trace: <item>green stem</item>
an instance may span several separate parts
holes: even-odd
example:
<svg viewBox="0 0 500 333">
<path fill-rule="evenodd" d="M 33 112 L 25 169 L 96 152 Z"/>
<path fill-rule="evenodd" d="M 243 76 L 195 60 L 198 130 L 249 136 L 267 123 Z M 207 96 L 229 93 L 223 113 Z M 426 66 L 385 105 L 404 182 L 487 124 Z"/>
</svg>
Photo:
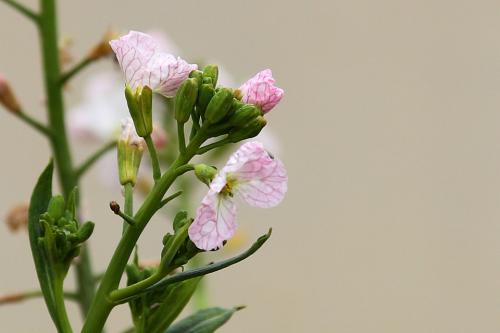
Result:
<svg viewBox="0 0 500 333">
<path fill-rule="evenodd" d="M 167 191 L 178 176 L 184 172 L 190 171 L 188 168 L 183 168 L 196 153 L 199 147 L 206 139 L 203 128 L 192 141 L 184 154 L 180 154 L 167 171 L 158 181 L 145 199 L 142 205 L 134 216 L 137 225 L 129 226 L 123 235 L 113 255 L 99 286 L 97 292 L 82 329 L 82 333 L 95 333 L 101 331 L 111 311 L 115 304 L 109 298 L 110 293 L 118 287 L 120 280 L 130 256 L 142 232 L 151 218 L 158 209 L 161 200 Z"/>
<path fill-rule="evenodd" d="M 178 131 L 178 136 L 179 152 L 182 154 L 184 154 L 186 149 L 185 136 L 184 127 L 184 123 L 179 123 L 179 121 L 177 125 Z"/>
<path fill-rule="evenodd" d="M 37 131 L 44 135 L 48 138 L 50 138 L 53 136 L 53 132 L 46 126 L 33 118 L 22 111 L 20 112 L 15 112 L 11 113 L 13 114 Z"/>
<path fill-rule="evenodd" d="M 108 152 L 116 147 L 116 141 L 112 141 L 105 145 L 95 152 L 82 163 L 75 171 L 75 175 L 78 179 L 82 177 L 100 158 Z"/>
<path fill-rule="evenodd" d="M 68 317 L 64 300 L 64 296 L 63 285 L 64 278 L 57 278 L 54 282 L 54 299 L 56 308 L 57 318 L 59 319 L 58 323 L 58 329 L 59 333 L 72 333 L 73 331 Z"/>
<path fill-rule="evenodd" d="M 65 84 L 74 76 L 93 62 L 92 58 L 87 57 L 83 59 L 72 68 L 63 74 L 60 78 L 60 85 L 64 85 Z"/>
<path fill-rule="evenodd" d="M 213 143 L 200 148 L 197 153 L 199 155 L 203 154 L 209 151 L 227 144 L 231 142 L 228 138 L 225 138 L 221 140 Z"/>
<path fill-rule="evenodd" d="M 32 10 L 14 0 L 0 0 L 2 1 L 13 8 L 17 10 L 17 11 L 33 21 L 38 24 L 39 22 L 40 16 Z"/>
<path fill-rule="evenodd" d="M 153 170 L 153 177 L 155 181 L 155 182 L 161 177 L 161 173 L 159 161 L 157 152 L 153 141 L 150 135 L 149 135 L 144 138 L 146 142 L 151 159 L 152 166 Z"/>
<path fill-rule="evenodd" d="M 60 77 L 59 58 L 56 6 L 55 0 L 40 0 L 41 14 L 39 28 L 42 51 L 45 87 L 47 98 L 49 125 L 54 134 L 51 138 L 52 151 L 54 156 L 63 193 L 67 197 L 77 184 L 77 180 L 74 171 L 66 132 L 64 116 L 64 106 L 62 92 L 62 88 L 59 82 Z M 90 266 L 90 260 L 85 246 L 82 246 L 79 263 L 76 267 L 78 291 L 80 296 L 80 307 L 83 314 L 87 312 L 94 294 L 94 281 Z"/>
<path fill-rule="evenodd" d="M 179 196 L 183 193 L 183 191 L 179 191 L 169 196 L 161 201 L 158 209 L 160 209 L 162 208 L 168 203 Z"/>
<path fill-rule="evenodd" d="M 127 182 L 124 186 L 124 212 L 127 216 L 132 217 L 133 215 L 133 191 L 134 189 L 132 184 Z M 124 219 L 122 234 L 125 233 L 126 230 L 130 222 L 126 219 Z"/>
</svg>

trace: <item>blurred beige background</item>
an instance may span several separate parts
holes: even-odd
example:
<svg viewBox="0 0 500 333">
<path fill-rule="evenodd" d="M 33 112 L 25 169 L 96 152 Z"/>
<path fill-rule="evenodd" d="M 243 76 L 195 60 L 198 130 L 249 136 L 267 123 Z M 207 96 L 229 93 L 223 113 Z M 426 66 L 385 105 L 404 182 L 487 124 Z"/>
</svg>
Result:
<svg viewBox="0 0 500 333">
<path fill-rule="evenodd" d="M 189 59 L 204 57 L 217 60 L 241 82 L 263 68 L 272 68 L 279 85 L 287 91 L 284 101 L 269 116 L 270 126 L 281 141 L 281 155 L 290 173 L 289 193 L 283 205 L 271 210 L 244 209 L 238 221 L 254 238 L 272 226 L 275 232 L 269 244 L 248 261 L 210 277 L 212 303 L 223 306 L 245 304 L 249 307 L 236 315 L 220 332 L 422 333 L 496 333 L 500 331 L 500 1 L 402 1 L 390 0 L 318 1 L 100 1 L 82 1 L 60 1 L 61 37 L 73 37 L 75 57 L 81 55 L 109 27 L 140 30 L 161 29 L 170 35 Z M 27 110 L 43 120 L 42 87 L 38 46 L 34 26 L 0 3 L 0 71 L 10 79 Z M 5 112 L 0 113 L 1 161 L 0 212 L 3 217 L 12 205 L 27 200 L 39 171 L 48 159 L 48 145 Z M 95 173 L 85 178 L 86 208 L 98 227 L 91 242 L 94 265 L 103 270 L 118 239 L 120 226 L 107 209 L 107 202 L 118 197 L 118 193 L 101 185 Z M 3 224 L 0 228 L 0 293 L 34 288 L 37 284 L 25 234 L 11 235 Z M 42 301 L 31 301 L 0 309 L 1 332 L 53 332 Z M 141 242 L 144 253 L 153 259 L 157 256 L 165 222 L 154 220 Z M 105 61 L 87 71 L 73 83 L 67 99 L 68 106 L 78 101 L 80 87 L 91 74 L 112 67 Z M 109 327 L 113 333 L 128 326 L 128 309 L 124 306 L 113 313 Z M 76 158 L 81 160 L 93 147 L 83 146 Z M 77 309 L 71 306 L 73 317 L 78 320 Z"/>
</svg>

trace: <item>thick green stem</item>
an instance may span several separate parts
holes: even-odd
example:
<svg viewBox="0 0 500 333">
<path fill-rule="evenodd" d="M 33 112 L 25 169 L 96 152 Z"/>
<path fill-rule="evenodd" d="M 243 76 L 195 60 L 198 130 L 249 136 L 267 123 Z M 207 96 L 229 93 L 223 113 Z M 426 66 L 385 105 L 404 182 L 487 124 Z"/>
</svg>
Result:
<svg viewBox="0 0 500 333">
<path fill-rule="evenodd" d="M 40 0 L 41 15 L 39 27 L 43 61 L 45 87 L 47 97 L 48 115 L 50 128 L 54 135 L 51 138 L 51 145 L 63 193 L 66 197 L 70 193 L 77 184 L 72 162 L 65 126 L 64 115 L 64 106 L 62 92 L 62 88 L 59 82 L 60 78 L 59 57 L 56 6 L 55 0 Z M 85 247 L 82 247 L 78 265 L 76 265 L 78 290 L 80 297 L 80 305 L 83 315 L 87 312 L 94 294 L 94 281 L 90 266 L 90 261 Z"/>
<path fill-rule="evenodd" d="M 178 136 L 179 152 L 183 155 L 186 149 L 185 136 L 184 127 L 184 123 L 182 123 L 178 122 L 177 129 L 178 127 Z"/>
<path fill-rule="evenodd" d="M 130 256 L 142 232 L 151 218 L 157 210 L 163 197 L 176 178 L 181 174 L 190 170 L 190 168 L 183 168 L 196 153 L 199 147 L 206 139 L 202 129 L 192 141 L 184 154 L 179 155 L 164 175 L 160 178 L 146 198 L 134 217 L 138 225 L 129 226 L 123 235 L 113 255 L 97 291 L 96 295 L 82 329 L 82 333 L 96 333 L 101 331 L 114 305 L 112 301 L 109 297 L 111 292 L 118 288 L 120 280 Z"/>
<path fill-rule="evenodd" d="M 59 279 L 56 279 L 55 283 L 54 294 L 54 298 L 59 321 L 58 324 L 59 325 L 58 329 L 59 333 L 72 333 L 73 331 L 67 315 L 64 299 L 63 283 L 64 279 L 63 278 Z"/>
</svg>

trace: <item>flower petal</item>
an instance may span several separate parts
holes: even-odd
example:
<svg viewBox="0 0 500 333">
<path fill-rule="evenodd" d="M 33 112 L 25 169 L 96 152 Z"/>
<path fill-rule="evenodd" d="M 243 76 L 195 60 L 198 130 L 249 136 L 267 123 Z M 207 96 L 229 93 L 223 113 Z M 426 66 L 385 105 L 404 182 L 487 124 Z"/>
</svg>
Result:
<svg viewBox="0 0 500 333">
<path fill-rule="evenodd" d="M 191 240 L 199 249 L 210 250 L 221 248 L 225 240 L 227 240 L 233 236 L 236 228 L 236 207 L 233 201 L 230 197 L 223 197 L 214 191 L 210 190 L 203 200 L 200 207 L 198 208 L 196 217 L 194 221 L 191 225 L 188 232 Z"/>
<path fill-rule="evenodd" d="M 263 112 L 266 113 L 275 107 L 281 100 L 284 94 L 283 89 L 275 86 L 275 80 L 272 75 L 272 72 L 269 68 L 258 73 L 242 85 L 239 89 L 243 95 L 242 102 L 253 104 L 260 106 Z"/>
<path fill-rule="evenodd" d="M 273 157 L 266 151 L 260 142 L 252 141 L 244 144 L 231 156 L 226 166 L 222 169 L 220 177 L 225 177 L 229 182 L 234 181 L 233 192 L 239 195 L 249 204 L 256 207 L 267 208 L 276 206 L 282 201 L 287 190 L 287 186 L 288 178 L 286 170 L 283 164 L 280 160 Z"/>
</svg>

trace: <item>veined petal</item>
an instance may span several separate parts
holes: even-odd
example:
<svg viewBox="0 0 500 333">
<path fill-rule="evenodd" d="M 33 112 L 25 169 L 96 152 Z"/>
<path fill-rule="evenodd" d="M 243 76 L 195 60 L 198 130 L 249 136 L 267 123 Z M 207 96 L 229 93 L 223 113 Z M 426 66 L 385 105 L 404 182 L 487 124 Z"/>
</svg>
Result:
<svg viewBox="0 0 500 333">
<path fill-rule="evenodd" d="M 236 228 L 236 207 L 231 197 L 225 197 L 214 191 L 210 190 L 203 200 L 200 207 L 198 208 L 196 217 L 194 221 L 191 225 L 188 231 L 191 240 L 199 249 L 210 250 L 221 248 L 225 240 L 227 240 L 233 236 Z"/>
<path fill-rule="evenodd" d="M 282 162 L 278 159 L 271 156 L 264 148 L 260 142 L 253 141 L 245 143 L 232 155 L 227 164 L 221 172 L 221 176 L 223 175 L 231 185 L 233 193 L 240 195 L 248 204 L 256 207 L 267 208 L 276 206 L 282 201 L 287 190 L 287 186 L 288 178 L 286 170 Z"/>
<path fill-rule="evenodd" d="M 283 89 L 275 86 L 275 80 L 272 75 L 272 72 L 269 68 L 258 73 L 242 85 L 239 89 L 243 95 L 242 102 L 253 104 L 260 106 L 265 114 L 272 109 L 280 102 L 283 97 L 284 93 Z"/>
</svg>

